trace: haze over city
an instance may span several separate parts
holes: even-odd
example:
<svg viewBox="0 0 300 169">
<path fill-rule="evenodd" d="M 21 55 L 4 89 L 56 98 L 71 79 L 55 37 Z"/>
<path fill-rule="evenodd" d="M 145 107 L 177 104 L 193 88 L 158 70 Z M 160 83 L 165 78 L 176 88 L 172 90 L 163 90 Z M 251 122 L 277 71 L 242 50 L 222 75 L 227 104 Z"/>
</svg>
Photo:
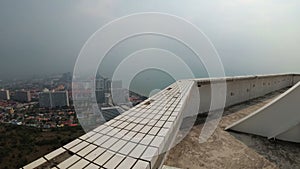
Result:
<svg viewBox="0 0 300 169">
<path fill-rule="evenodd" d="M 299 109 L 300 91 L 300 21 L 300 0 L 119 0 L 0 0 L 0 169 L 41 169 L 47 168 L 68 169 L 92 169 L 96 168 L 115 169 L 264 169 L 300 169 L 300 113 Z"/>
<path fill-rule="evenodd" d="M 229 1 L 218 0 L 214 1 L 200 1 L 196 0 L 188 1 L 171 0 L 163 1 L 115 1 L 106 0 L 102 1 L 73 1 L 69 0 L 59 1 L 53 1 L 49 0 L 41 1 L 28 0 L 24 1 L 12 0 L 2 0 L 0 4 L 0 79 L 10 79 L 30 77 L 34 75 L 43 75 L 55 73 L 72 72 L 77 57 L 84 44 L 91 35 L 106 23 L 124 15 L 140 12 L 160 12 L 172 14 L 186 19 L 200 28 L 209 38 L 218 52 L 223 63 L 226 75 L 263 74 L 267 73 L 290 72 L 300 71 L 298 64 L 300 60 L 299 53 L 300 34 L 298 32 L 300 28 L 299 18 L 300 14 L 298 8 L 300 2 L 296 0 L 282 1 L 237 0 Z M 131 47 L 139 44 L 140 40 L 136 39 L 131 43 L 111 52 L 120 57 Z M 161 44 L 168 43 L 171 41 L 154 37 L 143 37 L 148 38 L 149 44 Z M 183 58 L 188 57 L 179 51 L 178 55 Z M 205 71 L 196 76 L 205 76 Z M 177 49 L 176 45 L 167 47 Z M 191 65 L 193 70 L 196 65 Z"/>
</svg>

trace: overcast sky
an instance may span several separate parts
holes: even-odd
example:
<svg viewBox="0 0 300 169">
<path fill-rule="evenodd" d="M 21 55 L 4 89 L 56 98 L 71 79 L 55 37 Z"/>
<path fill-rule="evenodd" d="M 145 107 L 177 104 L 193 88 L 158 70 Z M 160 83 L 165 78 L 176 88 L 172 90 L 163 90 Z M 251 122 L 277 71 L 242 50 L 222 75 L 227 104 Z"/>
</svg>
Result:
<svg viewBox="0 0 300 169">
<path fill-rule="evenodd" d="M 188 0 L 150 0 L 146 1 L 140 0 L 65 0 L 0 0 L 0 79 L 26 77 L 37 74 L 45 74 L 72 71 L 79 52 L 86 40 L 97 30 L 107 22 L 122 16 L 138 12 L 161 12 L 168 13 L 182 17 L 197 25 L 209 38 L 215 46 L 222 60 L 227 75 L 276 73 L 281 72 L 300 72 L 300 53 L 299 49 L 300 41 L 300 0 Z"/>
</svg>

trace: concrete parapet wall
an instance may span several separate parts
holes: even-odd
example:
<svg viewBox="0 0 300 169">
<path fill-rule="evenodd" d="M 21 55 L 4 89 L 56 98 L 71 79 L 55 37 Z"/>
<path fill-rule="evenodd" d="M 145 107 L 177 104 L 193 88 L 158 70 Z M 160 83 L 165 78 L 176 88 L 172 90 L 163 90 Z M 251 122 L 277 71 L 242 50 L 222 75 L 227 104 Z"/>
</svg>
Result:
<svg viewBox="0 0 300 169">
<path fill-rule="evenodd" d="M 220 83 L 226 81 L 227 89 L 226 103 L 225 106 L 226 107 L 259 97 L 280 89 L 293 86 L 296 82 L 300 81 L 300 75 L 292 74 L 277 74 L 275 75 L 270 75 L 248 76 L 243 76 L 223 78 L 203 79 L 195 79 L 198 85 L 198 89 L 200 93 L 200 106 L 199 113 L 204 113 L 209 111 L 211 99 L 211 83 Z"/>
<path fill-rule="evenodd" d="M 300 81 L 300 74 L 294 74 L 293 77 L 293 83 L 295 84 Z"/>
</svg>

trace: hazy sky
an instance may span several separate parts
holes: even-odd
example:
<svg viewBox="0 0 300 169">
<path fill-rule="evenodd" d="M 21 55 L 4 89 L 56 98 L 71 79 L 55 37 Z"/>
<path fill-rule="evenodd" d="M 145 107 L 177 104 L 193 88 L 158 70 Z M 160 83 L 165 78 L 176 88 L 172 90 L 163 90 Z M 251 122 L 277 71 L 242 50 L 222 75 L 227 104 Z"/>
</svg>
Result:
<svg viewBox="0 0 300 169">
<path fill-rule="evenodd" d="M 300 41 L 300 0 L 188 0 L 150 0 L 146 1 L 140 0 L 65 0 L 0 0 L 0 79 L 34 75 L 72 71 L 79 52 L 86 40 L 97 30 L 107 22 L 122 16 L 138 12 L 161 12 L 173 14 L 184 18 L 198 26 L 210 39 L 215 46 L 223 62 L 227 75 L 250 74 L 258 74 L 282 72 L 300 72 L 300 53 L 299 49 Z"/>
</svg>

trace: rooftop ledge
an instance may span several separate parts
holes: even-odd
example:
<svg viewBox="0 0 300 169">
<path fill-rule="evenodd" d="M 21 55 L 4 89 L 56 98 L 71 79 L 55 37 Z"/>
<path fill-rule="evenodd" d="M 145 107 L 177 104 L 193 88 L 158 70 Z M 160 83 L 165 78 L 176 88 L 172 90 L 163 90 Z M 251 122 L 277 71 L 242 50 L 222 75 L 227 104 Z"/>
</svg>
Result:
<svg viewBox="0 0 300 169">
<path fill-rule="evenodd" d="M 211 88 L 210 87 L 211 83 L 225 81 L 227 86 L 225 108 L 260 97 L 278 90 L 293 86 L 296 82 L 300 81 L 300 75 L 296 74 L 275 74 L 273 75 L 244 76 L 221 78 L 180 80 L 138 105 L 100 126 L 62 147 L 23 167 L 24 169 L 31 168 L 102 168 L 121 168 L 144 169 L 161 168 L 170 147 L 172 146 L 181 126 L 182 120 L 189 116 L 194 116 L 198 114 L 190 114 L 191 107 L 195 107 L 197 101 L 200 106 L 198 113 L 201 114 L 208 112 L 210 107 L 211 95 L 210 96 Z M 200 93 L 200 100 L 196 99 L 195 93 Z"/>
</svg>

